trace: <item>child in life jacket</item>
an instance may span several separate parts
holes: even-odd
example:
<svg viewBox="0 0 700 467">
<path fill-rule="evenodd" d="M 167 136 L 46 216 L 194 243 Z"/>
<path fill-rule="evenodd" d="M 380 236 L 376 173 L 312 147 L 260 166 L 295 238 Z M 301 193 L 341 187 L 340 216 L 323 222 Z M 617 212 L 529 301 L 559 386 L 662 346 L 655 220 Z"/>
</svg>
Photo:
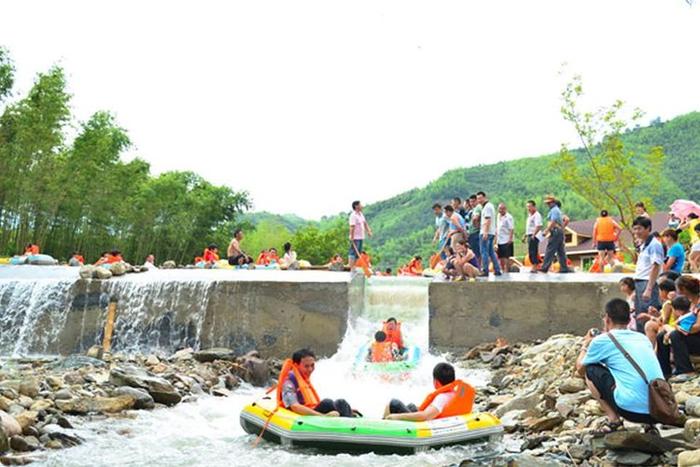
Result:
<svg viewBox="0 0 700 467">
<path fill-rule="evenodd" d="M 375 363 L 390 362 L 395 360 L 399 353 L 398 347 L 394 342 L 387 340 L 387 336 L 385 332 L 381 331 L 375 332 L 375 340 L 371 345 L 367 356 L 368 361 Z"/>
<path fill-rule="evenodd" d="M 404 405 L 404 403 L 396 399 L 392 399 L 385 409 L 384 419 L 389 420 L 424 421 L 461 415 L 471 413 L 475 396 L 475 389 L 463 381 L 455 378 L 455 371 L 453 366 L 447 363 L 438 363 L 433 370 L 433 382 L 435 390 L 427 396 L 421 405 L 417 407 L 413 404 Z"/>
</svg>

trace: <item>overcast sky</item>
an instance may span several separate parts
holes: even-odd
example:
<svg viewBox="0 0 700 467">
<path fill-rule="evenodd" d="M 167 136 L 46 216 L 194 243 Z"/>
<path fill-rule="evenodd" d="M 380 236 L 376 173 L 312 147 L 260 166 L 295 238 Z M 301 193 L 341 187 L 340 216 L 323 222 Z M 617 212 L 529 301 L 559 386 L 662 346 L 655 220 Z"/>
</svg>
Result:
<svg viewBox="0 0 700 467">
<path fill-rule="evenodd" d="M 700 3 L 691 8 L 684 0 L 418 1 L 190 1 L 13 1 L 3 3 L 0 19 L 0 44 L 9 48 L 17 66 L 18 90 L 26 93 L 36 74 L 59 62 L 68 74 L 75 114 L 80 121 L 101 109 L 113 111 L 136 145 L 131 153 L 149 161 L 155 173 L 170 170 L 194 170 L 213 182 L 250 191 L 257 210 L 299 214 L 308 218 L 349 210 L 351 200 L 376 201 L 425 184 L 449 169 L 557 151 L 561 143 L 574 139 L 570 129 L 560 118 L 561 64 L 583 75 L 590 106 L 604 105 L 620 98 L 647 111 L 647 121 L 657 116 L 667 119 L 700 108 Z"/>
</svg>

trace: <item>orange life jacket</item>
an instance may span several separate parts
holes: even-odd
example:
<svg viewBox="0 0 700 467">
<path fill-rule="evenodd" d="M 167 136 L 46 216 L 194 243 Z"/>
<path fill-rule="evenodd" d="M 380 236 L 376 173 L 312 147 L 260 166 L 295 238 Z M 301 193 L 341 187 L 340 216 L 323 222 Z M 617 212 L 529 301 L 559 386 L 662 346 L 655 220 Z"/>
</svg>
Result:
<svg viewBox="0 0 700 467">
<path fill-rule="evenodd" d="M 445 406 L 443 410 L 436 418 L 443 418 L 471 413 L 476 393 L 475 389 L 468 384 L 460 380 L 456 380 L 453 382 L 441 387 L 428 395 L 419 408 L 420 411 L 425 410 L 433 401 L 438 395 L 446 393 L 454 392 L 454 396 L 450 402 Z"/>
<path fill-rule="evenodd" d="M 107 259 L 106 262 L 107 264 L 111 264 L 124 261 L 121 255 L 113 255 L 109 254 Z"/>
<path fill-rule="evenodd" d="M 267 259 L 268 263 L 266 264 L 269 264 L 273 262 L 278 263 L 280 262 L 280 259 L 278 255 L 273 253 L 270 254 L 269 253 Z"/>
<path fill-rule="evenodd" d="M 394 357 L 392 351 L 392 342 L 386 340 L 383 342 L 378 342 L 374 341 L 371 346 L 371 361 L 375 363 L 382 362 L 389 362 L 394 361 Z"/>
<path fill-rule="evenodd" d="M 199 256 L 194 258 L 194 263 L 195 265 L 201 262 L 205 262 L 204 261 L 203 257 Z"/>
<path fill-rule="evenodd" d="M 614 221 L 611 217 L 608 216 L 604 217 L 598 217 L 596 224 L 596 233 L 595 237 L 596 241 L 603 242 L 612 242 L 616 241 L 615 228 Z"/>
<path fill-rule="evenodd" d="M 362 268 L 366 277 L 371 277 L 372 273 L 371 270 L 371 266 L 369 256 L 365 254 L 361 254 L 359 260 L 358 258 L 354 266 Z"/>
<path fill-rule="evenodd" d="M 84 259 L 82 255 L 74 255 L 73 258 L 80 262 L 82 264 L 86 263 L 85 262 Z"/>
<path fill-rule="evenodd" d="M 26 249 L 24 254 L 27 255 L 38 255 L 40 251 L 38 245 L 34 244 L 31 245 L 31 246 Z"/>
<path fill-rule="evenodd" d="M 404 348 L 402 337 L 401 328 L 401 323 L 399 322 L 395 323 L 395 329 L 393 330 L 388 329 L 388 323 L 384 321 L 383 326 L 383 331 L 386 335 L 386 339 L 385 342 L 391 342 L 396 344 L 399 349 Z"/>
<path fill-rule="evenodd" d="M 269 265 L 270 261 L 270 255 L 266 253 L 260 253 L 260 254 L 257 259 L 256 264 L 259 265 Z"/>
<path fill-rule="evenodd" d="M 280 373 L 276 389 L 277 403 L 278 407 L 284 407 L 284 404 L 282 400 L 282 388 L 284 383 L 289 377 L 291 372 L 296 382 L 298 396 L 303 405 L 309 408 L 315 408 L 320 403 L 320 399 L 314 388 L 309 381 L 303 378 L 298 368 L 291 359 L 286 359 Z"/>
</svg>

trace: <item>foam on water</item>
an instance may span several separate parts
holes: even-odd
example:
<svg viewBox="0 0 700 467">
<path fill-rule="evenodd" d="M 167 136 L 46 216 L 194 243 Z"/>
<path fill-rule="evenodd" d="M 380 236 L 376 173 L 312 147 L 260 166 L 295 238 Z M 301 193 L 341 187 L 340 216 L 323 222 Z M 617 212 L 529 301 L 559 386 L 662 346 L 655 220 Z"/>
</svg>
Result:
<svg viewBox="0 0 700 467">
<path fill-rule="evenodd" d="M 493 448 L 482 445 L 458 446 L 406 456 L 365 454 L 359 456 L 346 454 L 330 455 L 311 450 L 289 449 L 264 441 L 253 447 L 254 436 L 246 434 L 239 425 L 239 413 L 244 406 L 263 394 L 263 389 L 244 386 L 227 398 L 204 397 L 196 402 L 180 404 L 174 408 L 138 413 L 136 420 L 110 420 L 85 423 L 78 429 L 87 442 L 79 447 L 49 453 L 41 465 L 75 467 L 99 465 L 228 466 L 254 466 L 274 464 L 288 466 L 324 465 L 330 467 L 369 465 L 376 467 L 419 466 L 441 466 L 460 463 L 463 459 L 493 454 Z M 311 379 L 322 397 L 345 398 L 367 417 L 380 418 L 385 405 L 392 397 L 418 404 L 432 389 L 432 367 L 445 357 L 428 353 L 428 281 L 420 280 L 371 278 L 365 289 L 365 308 L 361 315 L 352 317 L 345 337 L 336 354 L 329 358 L 320 360 Z M 402 328 L 405 341 L 423 348 L 423 358 L 418 368 L 405 378 L 389 379 L 377 375 L 357 374 L 353 369 L 358 348 L 367 342 L 385 319 L 392 315 L 403 322 Z M 487 373 L 458 369 L 459 376 L 478 386 L 485 384 Z"/>
</svg>

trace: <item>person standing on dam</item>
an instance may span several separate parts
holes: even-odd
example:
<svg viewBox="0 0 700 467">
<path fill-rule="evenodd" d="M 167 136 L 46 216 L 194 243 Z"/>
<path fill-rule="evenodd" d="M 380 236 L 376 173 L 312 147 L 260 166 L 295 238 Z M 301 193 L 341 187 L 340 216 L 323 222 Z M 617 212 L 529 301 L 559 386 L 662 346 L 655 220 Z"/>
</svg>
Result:
<svg viewBox="0 0 700 467">
<path fill-rule="evenodd" d="M 350 246 L 348 254 L 350 271 L 352 271 L 363 250 L 365 235 L 372 237 L 372 231 L 363 214 L 363 207 L 360 201 L 354 201 L 352 204 L 352 212 L 349 217 L 349 234 Z"/>
</svg>

